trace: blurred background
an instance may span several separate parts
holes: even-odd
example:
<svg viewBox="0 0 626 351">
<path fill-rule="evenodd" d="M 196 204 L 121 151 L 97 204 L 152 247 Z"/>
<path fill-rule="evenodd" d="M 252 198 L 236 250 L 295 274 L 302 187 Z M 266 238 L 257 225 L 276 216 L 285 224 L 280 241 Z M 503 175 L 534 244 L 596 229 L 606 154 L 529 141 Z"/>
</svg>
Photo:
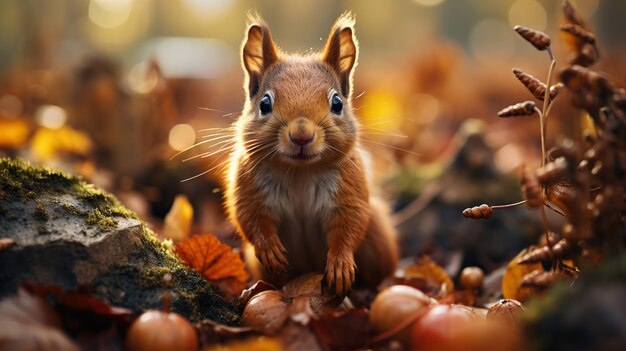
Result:
<svg viewBox="0 0 626 351">
<path fill-rule="evenodd" d="M 569 53 L 557 29 L 561 19 L 561 0 L 392 0 L 388 1 L 190 0 L 1 0 L 0 5 L 0 156 L 18 157 L 69 171 L 113 193 L 164 236 L 176 240 L 192 233 L 213 232 L 232 243 L 236 243 L 221 207 L 221 166 L 228 155 L 228 140 L 211 137 L 236 119 L 244 100 L 239 50 L 244 35 L 247 12 L 254 9 L 266 19 L 279 46 L 286 51 L 307 52 L 321 49 L 335 17 L 348 9 L 356 14 L 360 56 L 355 78 L 354 105 L 363 124 L 364 145 L 372 151 L 377 181 L 393 209 L 405 256 L 426 252 L 491 269 L 537 238 L 540 231 L 536 213 L 519 208 L 479 223 L 462 218 L 461 209 L 482 203 L 497 204 L 520 200 L 518 170 L 521 163 L 537 165 L 540 159 L 538 118 L 498 119 L 495 113 L 508 105 L 533 98 L 510 72 L 515 66 L 545 81 L 549 64 L 548 56 L 524 42 L 511 28 L 518 23 L 552 34 L 554 51 L 559 64 L 566 64 Z M 626 79 L 626 21 L 626 0 L 578 0 L 573 2 L 595 30 L 601 51 L 600 69 L 612 75 L 621 86 Z M 577 136 L 585 121 L 562 100 L 557 100 L 548 128 L 548 146 L 559 138 Z M 202 140 L 207 142 L 183 151 Z"/>
</svg>

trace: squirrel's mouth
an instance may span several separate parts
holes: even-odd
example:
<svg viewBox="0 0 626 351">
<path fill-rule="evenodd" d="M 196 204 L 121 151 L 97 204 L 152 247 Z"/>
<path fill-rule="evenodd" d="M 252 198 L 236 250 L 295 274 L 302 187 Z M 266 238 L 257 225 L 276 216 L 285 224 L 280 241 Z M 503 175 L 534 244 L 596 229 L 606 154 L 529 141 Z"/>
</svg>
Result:
<svg viewBox="0 0 626 351">
<path fill-rule="evenodd" d="M 301 147 L 299 151 L 299 152 L 291 154 L 285 155 L 290 159 L 296 161 L 308 161 L 319 158 L 321 156 L 318 154 L 314 154 L 308 153 L 304 151 L 304 147 Z"/>
</svg>

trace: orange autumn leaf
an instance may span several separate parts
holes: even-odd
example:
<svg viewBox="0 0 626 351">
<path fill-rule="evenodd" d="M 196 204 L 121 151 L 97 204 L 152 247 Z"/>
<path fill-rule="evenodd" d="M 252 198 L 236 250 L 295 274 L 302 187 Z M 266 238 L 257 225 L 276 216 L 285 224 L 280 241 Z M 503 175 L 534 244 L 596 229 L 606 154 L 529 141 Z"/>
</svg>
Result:
<svg viewBox="0 0 626 351">
<path fill-rule="evenodd" d="M 230 296 L 235 297 L 245 288 L 245 284 L 249 276 L 244 264 L 239 255 L 235 254 L 229 246 L 222 243 L 214 236 L 210 234 L 196 235 L 177 244 L 175 250 L 177 254 L 187 265 L 200 273 L 208 280 Z"/>
<path fill-rule="evenodd" d="M 520 264 L 519 262 L 524 255 L 528 252 L 528 249 L 524 249 L 514 258 L 510 261 L 508 265 L 502 280 L 502 292 L 505 299 L 512 299 L 523 302 L 529 297 L 536 293 L 531 287 L 522 287 L 522 283 L 524 276 L 533 272 L 541 272 L 543 269 L 540 263 L 526 264 Z"/>
</svg>

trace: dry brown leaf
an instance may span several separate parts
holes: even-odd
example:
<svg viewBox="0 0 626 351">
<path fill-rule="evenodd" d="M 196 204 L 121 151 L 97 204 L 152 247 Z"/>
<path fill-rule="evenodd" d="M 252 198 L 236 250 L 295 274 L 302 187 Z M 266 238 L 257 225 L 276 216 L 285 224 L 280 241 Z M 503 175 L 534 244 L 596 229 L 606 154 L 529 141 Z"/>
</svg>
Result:
<svg viewBox="0 0 626 351">
<path fill-rule="evenodd" d="M 510 261 L 502 280 L 502 292 L 505 299 L 512 299 L 523 302 L 528 297 L 534 293 L 533 289 L 529 287 L 522 287 L 523 277 L 532 272 L 539 271 L 539 272 L 544 271 L 540 263 L 529 264 L 521 264 L 520 261 L 529 251 L 528 249 L 523 249 L 516 257 Z"/>
<path fill-rule="evenodd" d="M 216 285 L 231 297 L 237 297 L 245 287 L 245 284 L 249 277 L 244 264 L 239 255 L 235 254 L 230 246 L 223 244 L 214 236 L 210 234 L 204 234 L 191 237 L 177 244 L 175 250 L 178 255 L 186 264 L 200 273 L 208 280 L 212 283 Z"/>
<path fill-rule="evenodd" d="M 24 290 L 20 289 L 17 295 L 3 299 L 0 303 L 0 335 L 0 350 L 40 350 L 44 351 L 51 350 L 79 350 L 78 346 L 61 330 L 61 323 L 58 317 L 42 298 L 35 296 Z"/>
<path fill-rule="evenodd" d="M 418 260 L 415 264 L 408 267 L 404 270 L 404 278 L 408 280 L 423 280 L 425 286 L 417 288 L 426 294 L 437 299 L 440 299 L 445 297 L 454 291 L 454 284 L 451 278 L 443 268 L 426 256 Z"/>
<path fill-rule="evenodd" d="M 345 311 L 327 311 L 312 321 L 312 328 L 320 341 L 325 345 L 334 350 L 347 350 L 362 349 L 367 348 L 368 338 L 371 328 L 369 321 L 369 315 L 366 309 L 361 308 Z"/>
<path fill-rule="evenodd" d="M 212 346 L 204 349 L 207 351 L 238 351 L 261 350 L 274 350 L 279 351 L 284 349 L 279 339 L 277 338 L 261 336 L 262 337 L 254 337 L 239 341 L 235 341 L 230 343 L 219 345 Z"/>
<path fill-rule="evenodd" d="M 171 208 L 167 214 L 164 221 L 163 233 L 163 237 L 171 239 L 175 242 L 181 241 L 189 237 L 191 233 L 191 227 L 193 219 L 194 211 L 192 206 L 188 199 L 185 195 L 177 195 L 173 203 Z"/>
</svg>

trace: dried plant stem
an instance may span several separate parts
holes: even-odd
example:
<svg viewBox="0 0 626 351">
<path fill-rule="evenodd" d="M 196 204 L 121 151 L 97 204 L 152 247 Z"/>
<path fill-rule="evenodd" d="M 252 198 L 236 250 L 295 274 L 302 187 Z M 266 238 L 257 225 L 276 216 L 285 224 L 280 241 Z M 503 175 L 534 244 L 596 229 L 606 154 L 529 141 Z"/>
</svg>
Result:
<svg viewBox="0 0 626 351">
<path fill-rule="evenodd" d="M 551 62 L 548 74 L 546 81 L 546 88 L 542 113 L 540 114 L 541 134 L 541 146 L 542 150 L 541 166 L 543 167 L 545 164 L 545 131 L 547 120 L 548 107 L 551 105 L 550 96 L 550 91 L 552 74 L 556 63 L 550 51 L 548 51 L 551 56 Z"/>
<path fill-rule="evenodd" d="M 544 206 L 548 208 L 562 216 L 565 216 L 565 213 L 558 208 L 559 207 L 554 206 L 549 202 L 545 201 L 547 202 L 544 202 Z"/>
<path fill-rule="evenodd" d="M 539 114 L 540 118 L 541 148 L 541 167 L 544 167 L 546 159 L 545 154 L 545 138 L 549 108 L 551 104 L 550 96 L 551 80 L 556 61 L 549 47 L 548 48 L 548 53 L 550 56 L 551 62 L 546 81 L 546 87 L 543 106 L 543 110 L 541 114 Z M 546 239 L 549 244 L 548 231 L 549 233 L 549 226 L 545 206 L 541 206 L 540 210 L 543 223 L 545 230 Z M 542 190 L 545 196 L 546 190 L 545 186 L 542 186 Z"/>
<path fill-rule="evenodd" d="M 490 205 L 491 209 L 496 209 L 511 208 L 520 205 L 524 204 L 528 201 L 527 200 L 523 200 L 521 201 L 509 204 L 503 205 L 497 205 L 491 206 Z"/>
</svg>

